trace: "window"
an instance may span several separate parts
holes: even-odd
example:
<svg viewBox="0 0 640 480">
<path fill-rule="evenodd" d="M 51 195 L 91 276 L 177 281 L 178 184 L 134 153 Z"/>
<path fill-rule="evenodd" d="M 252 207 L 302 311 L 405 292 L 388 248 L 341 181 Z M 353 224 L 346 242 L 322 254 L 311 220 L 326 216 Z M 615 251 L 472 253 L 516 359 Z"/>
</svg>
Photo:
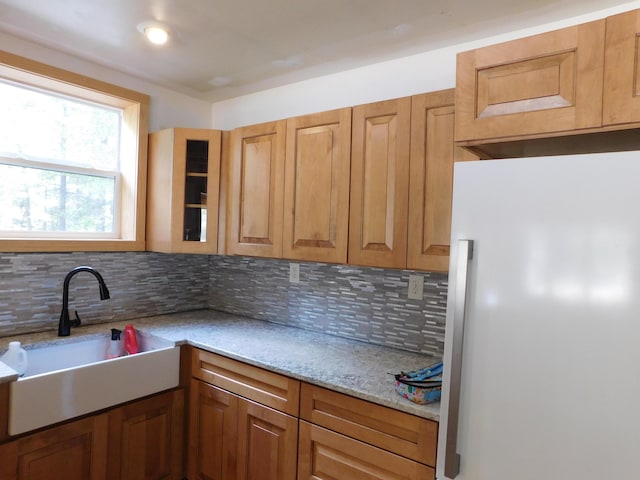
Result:
<svg viewBox="0 0 640 480">
<path fill-rule="evenodd" d="M 146 175 L 147 116 L 148 96 L 38 63 L 0 51 L 0 102 L 3 106 L 0 118 L 0 249 L 4 251 L 127 250 L 144 250 L 144 198 Z"/>
</svg>

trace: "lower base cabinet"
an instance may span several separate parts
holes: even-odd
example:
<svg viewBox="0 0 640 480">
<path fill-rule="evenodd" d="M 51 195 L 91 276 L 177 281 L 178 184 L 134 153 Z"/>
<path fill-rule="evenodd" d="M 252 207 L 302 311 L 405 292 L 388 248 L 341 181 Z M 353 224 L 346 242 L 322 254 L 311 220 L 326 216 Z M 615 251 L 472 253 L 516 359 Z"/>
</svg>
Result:
<svg viewBox="0 0 640 480">
<path fill-rule="evenodd" d="M 183 389 L 170 391 L 117 407 L 107 412 L 73 421 L 12 440 L 0 445 L 0 480 L 178 480 L 182 478 L 183 413 Z"/>
<path fill-rule="evenodd" d="M 190 387 L 188 480 L 434 480 L 438 426 L 436 422 L 297 380 L 199 349 L 193 349 Z"/>
<path fill-rule="evenodd" d="M 419 463 L 351 438 L 301 420 L 299 434 L 299 455 L 298 480 L 333 480 L 337 479 L 388 480 L 424 480 L 433 479 L 433 469 Z"/>
<path fill-rule="evenodd" d="M 189 478 L 203 480 L 295 480 L 296 474 L 298 419 L 294 417 L 236 395 L 222 389 L 194 379 L 191 385 L 189 469 Z"/>
<path fill-rule="evenodd" d="M 0 480 L 102 480 L 106 479 L 108 426 L 108 415 L 102 414 L 69 423 L 30 435 L 0 446 Z"/>
<path fill-rule="evenodd" d="M 108 413 L 109 421 L 108 479 L 131 480 L 178 480 L 182 479 L 183 457 L 184 390 L 174 390 L 116 408 Z"/>
</svg>

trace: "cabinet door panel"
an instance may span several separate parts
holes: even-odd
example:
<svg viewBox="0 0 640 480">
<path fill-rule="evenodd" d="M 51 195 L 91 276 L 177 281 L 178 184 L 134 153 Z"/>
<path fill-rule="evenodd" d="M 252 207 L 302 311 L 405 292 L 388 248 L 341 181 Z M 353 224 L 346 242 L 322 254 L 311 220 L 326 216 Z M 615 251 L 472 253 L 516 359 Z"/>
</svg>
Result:
<svg viewBox="0 0 640 480">
<path fill-rule="evenodd" d="M 253 402 L 242 399 L 239 405 L 238 450 L 238 480 L 296 480 L 298 419 Z"/>
<path fill-rule="evenodd" d="M 299 410 L 299 402 L 300 382 L 291 378 L 216 354 L 198 349 L 194 349 L 192 359 L 192 375 L 206 382 L 260 403 L 297 417 Z"/>
<path fill-rule="evenodd" d="M 190 403 L 189 464 L 189 478 L 193 480 L 231 480 L 236 478 L 238 397 L 218 388 L 197 380 L 191 381 Z"/>
<path fill-rule="evenodd" d="M 147 200 L 147 250 L 171 253 L 191 253 L 212 254 L 217 253 L 221 151 L 221 132 L 216 130 L 175 128 L 152 133 L 149 138 L 148 185 Z"/>
<path fill-rule="evenodd" d="M 279 258 L 282 254 L 282 221 L 285 133 L 286 121 L 278 121 L 234 130 L 231 135 L 231 156 L 229 196 L 229 224 L 227 242 L 228 254 L 250 255 Z"/>
<path fill-rule="evenodd" d="M 411 98 L 401 99 L 354 107 L 353 114 L 351 188 L 349 247 L 348 258 L 349 263 L 402 269 L 406 263 L 406 247 L 409 161 L 410 121 Z"/>
<path fill-rule="evenodd" d="M 596 127 L 601 126 L 602 89 L 605 20 L 592 22 L 461 53 L 457 56 L 456 89 L 456 141 L 465 141 L 534 135 Z"/>
<path fill-rule="evenodd" d="M 300 420 L 298 480 L 323 480 L 346 479 L 371 480 L 433 480 L 435 476 L 433 469 L 414 461 L 399 456 L 306 422 Z"/>
<path fill-rule="evenodd" d="M 109 478 L 127 480 L 177 480 L 182 478 L 182 466 L 184 394 L 183 390 L 179 390 L 159 395 L 112 410 L 109 414 Z"/>
<path fill-rule="evenodd" d="M 17 465 L 16 480 L 104 480 L 106 476 L 107 446 L 108 426 L 106 415 L 99 415 L 70 423 L 22 438 L 15 442 L 17 453 Z"/>
<path fill-rule="evenodd" d="M 356 398 L 308 384 L 302 384 L 300 418 L 350 437 L 355 438 L 380 448 L 428 465 L 435 466 L 438 427 L 438 423 Z"/>
<path fill-rule="evenodd" d="M 609 125 L 638 122 L 640 121 L 640 9 L 606 18 L 605 69 L 603 99 L 603 125 Z"/>
<path fill-rule="evenodd" d="M 454 89 L 412 97 L 410 188 L 407 263 L 407 268 L 443 272 L 448 271 L 450 242 L 450 233 L 454 161 L 476 159 L 473 155 L 454 145 Z"/>
<path fill-rule="evenodd" d="M 284 258 L 346 263 L 347 253 L 349 185 L 351 119 L 351 110 L 349 108 L 289 119 L 287 123 L 287 136 L 283 235 L 283 254 Z"/>
</svg>

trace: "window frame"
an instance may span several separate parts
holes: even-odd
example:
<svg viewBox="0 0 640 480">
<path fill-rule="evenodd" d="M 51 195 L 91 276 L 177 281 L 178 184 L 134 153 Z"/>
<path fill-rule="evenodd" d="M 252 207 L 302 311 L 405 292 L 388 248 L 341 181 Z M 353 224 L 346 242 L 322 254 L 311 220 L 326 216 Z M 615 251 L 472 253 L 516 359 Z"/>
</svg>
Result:
<svg viewBox="0 0 640 480">
<path fill-rule="evenodd" d="M 121 164 L 120 213 L 119 238 L 58 238 L 42 235 L 35 238 L 31 235 L 19 238 L 15 236 L 0 238 L 0 251 L 12 252 L 123 251 L 145 251 L 145 239 L 146 189 L 149 107 L 150 99 L 148 95 L 55 67 L 0 50 L 0 76 L 12 81 L 88 101 L 123 109 L 120 151 Z"/>
</svg>

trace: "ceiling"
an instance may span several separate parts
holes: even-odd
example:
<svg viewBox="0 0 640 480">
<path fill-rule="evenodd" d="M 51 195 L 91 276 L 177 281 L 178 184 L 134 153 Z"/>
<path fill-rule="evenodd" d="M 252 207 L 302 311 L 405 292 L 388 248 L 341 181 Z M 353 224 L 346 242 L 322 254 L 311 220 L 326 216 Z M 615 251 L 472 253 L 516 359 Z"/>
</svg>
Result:
<svg viewBox="0 0 640 480">
<path fill-rule="evenodd" d="M 479 39 L 623 4 L 629 0 L 173 0 L 0 0 L 0 31 L 110 67 L 197 98 L 215 101 L 390 59 Z M 165 23 L 171 30 L 170 44 L 160 47 L 152 45 L 137 31 L 136 25 L 149 19 Z"/>
</svg>

